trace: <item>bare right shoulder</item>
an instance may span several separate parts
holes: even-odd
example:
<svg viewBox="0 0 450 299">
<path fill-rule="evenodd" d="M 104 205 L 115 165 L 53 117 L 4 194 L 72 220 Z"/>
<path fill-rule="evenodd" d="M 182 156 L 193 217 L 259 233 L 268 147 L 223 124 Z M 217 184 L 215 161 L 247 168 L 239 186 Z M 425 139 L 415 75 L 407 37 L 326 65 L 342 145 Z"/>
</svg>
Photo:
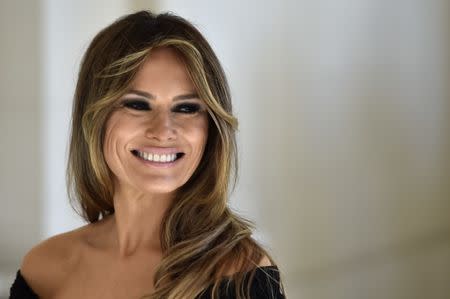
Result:
<svg viewBox="0 0 450 299">
<path fill-rule="evenodd" d="M 78 229 L 52 237 L 40 243 L 31 249 L 24 257 L 20 268 L 20 272 L 30 287 L 42 298 L 48 298 L 52 297 L 67 276 L 76 264 L 79 256 L 77 249 L 80 228 Z"/>
</svg>

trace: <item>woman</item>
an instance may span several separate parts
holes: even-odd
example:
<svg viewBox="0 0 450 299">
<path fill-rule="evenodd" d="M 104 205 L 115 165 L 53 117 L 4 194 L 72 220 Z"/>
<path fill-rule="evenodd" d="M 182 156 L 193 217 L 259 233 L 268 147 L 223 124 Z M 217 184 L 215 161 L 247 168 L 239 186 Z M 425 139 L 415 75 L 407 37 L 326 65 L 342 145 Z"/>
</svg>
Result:
<svg viewBox="0 0 450 299">
<path fill-rule="evenodd" d="M 235 130 L 238 124 L 233 115 L 229 91 L 224 73 L 216 56 L 203 36 L 186 20 L 170 14 L 154 15 L 146 10 L 122 18 L 100 32 L 91 43 L 82 61 L 74 101 L 68 169 L 69 194 L 78 205 L 81 214 L 90 224 L 73 231 L 50 238 L 32 249 L 25 257 L 11 290 L 11 298 L 132 298 L 284 298 L 278 270 L 268 253 L 252 239 L 249 223 L 232 212 L 227 205 L 230 178 L 235 174 L 236 164 Z"/>
</svg>

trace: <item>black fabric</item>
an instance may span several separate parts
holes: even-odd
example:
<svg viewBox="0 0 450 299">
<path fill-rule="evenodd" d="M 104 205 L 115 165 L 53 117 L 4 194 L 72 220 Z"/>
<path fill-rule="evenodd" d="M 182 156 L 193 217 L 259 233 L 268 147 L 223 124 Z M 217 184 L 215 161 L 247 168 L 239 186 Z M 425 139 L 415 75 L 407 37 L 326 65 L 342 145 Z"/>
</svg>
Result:
<svg viewBox="0 0 450 299">
<path fill-rule="evenodd" d="M 252 299 L 284 299 L 286 298 L 282 290 L 280 282 L 279 269 L 275 266 L 266 266 L 257 268 L 250 287 L 250 295 Z M 19 269 L 17 273 L 16 278 L 10 289 L 10 299 L 37 299 L 39 298 L 29 286 L 21 274 Z M 220 299 L 235 299 L 234 286 L 232 279 L 229 284 L 225 278 L 219 289 Z M 210 293 L 211 287 L 203 294 L 196 298 L 199 299 L 211 299 Z M 244 281 L 248 282 L 248 278 Z"/>
<path fill-rule="evenodd" d="M 10 299 L 37 299 L 38 297 L 30 287 L 25 280 L 21 274 L 19 269 L 19 271 L 17 271 L 16 278 L 10 289 Z"/>
<path fill-rule="evenodd" d="M 278 268 L 275 266 L 258 267 L 256 270 L 250 286 L 250 299 L 284 299 L 286 298 L 280 282 L 280 276 Z M 228 280 L 224 279 L 219 288 L 219 299 L 236 299 L 235 290 L 235 286 L 232 279 L 228 285 Z M 213 287 L 209 287 L 203 295 L 196 298 L 198 299 L 212 299 L 210 292 Z M 243 284 L 246 286 L 250 278 L 247 274 Z"/>
</svg>

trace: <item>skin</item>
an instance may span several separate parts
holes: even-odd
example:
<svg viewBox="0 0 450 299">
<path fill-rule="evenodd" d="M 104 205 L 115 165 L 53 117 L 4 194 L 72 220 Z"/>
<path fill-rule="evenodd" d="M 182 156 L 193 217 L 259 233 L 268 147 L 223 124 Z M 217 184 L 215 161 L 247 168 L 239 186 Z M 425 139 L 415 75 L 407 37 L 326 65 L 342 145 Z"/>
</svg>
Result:
<svg viewBox="0 0 450 299">
<path fill-rule="evenodd" d="M 103 150 L 106 162 L 114 175 L 115 193 L 113 198 L 115 210 L 115 214 L 70 232 L 55 236 L 34 247 L 24 258 L 21 268 L 22 275 L 33 290 L 42 298 L 138 298 L 144 294 L 150 294 L 154 288 L 152 284 L 155 271 L 163 256 L 160 245 L 159 232 L 162 217 L 172 203 L 176 190 L 188 181 L 200 162 L 208 136 L 208 117 L 205 103 L 196 96 L 194 87 L 182 61 L 174 50 L 164 48 L 153 51 L 133 82 L 128 93 L 116 103 L 117 108 L 106 123 L 106 131 Z M 151 151 L 165 151 L 181 152 L 185 155 L 170 167 L 163 168 L 144 161 L 132 152 L 137 149 Z M 264 266 L 270 265 L 269 259 L 265 256 L 259 265 Z M 230 276 L 236 269 L 228 269 L 225 273 Z"/>
</svg>

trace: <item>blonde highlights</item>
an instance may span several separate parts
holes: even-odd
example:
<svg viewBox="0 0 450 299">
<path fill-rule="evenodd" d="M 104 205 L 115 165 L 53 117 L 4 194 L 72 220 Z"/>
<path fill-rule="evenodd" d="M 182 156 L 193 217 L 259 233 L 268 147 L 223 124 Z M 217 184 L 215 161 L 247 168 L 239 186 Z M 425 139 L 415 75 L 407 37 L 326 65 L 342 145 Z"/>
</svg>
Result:
<svg viewBox="0 0 450 299">
<path fill-rule="evenodd" d="M 173 204 L 164 217 L 160 238 L 164 256 L 156 271 L 153 283 L 156 291 L 146 297 L 155 299 L 166 298 L 194 298 L 205 292 L 210 292 L 213 298 L 217 298 L 219 287 L 228 268 L 236 269 L 233 279 L 237 299 L 249 298 L 250 282 L 257 265 L 263 256 L 268 256 L 267 252 L 251 238 L 251 223 L 231 211 L 227 204 L 229 193 L 234 187 L 237 177 L 237 153 L 235 132 L 238 124 L 237 119 L 233 116 L 230 93 L 224 72 L 212 49 L 200 33 L 186 20 L 170 14 L 154 15 L 146 10 L 137 13 L 123 17 L 100 32 L 91 43 L 82 61 L 74 98 L 67 178 L 70 198 L 83 218 L 92 223 L 114 212 L 113 198 L 114 190 L 112 175 L 103 157 L 103 141 L 105 133 L 105 125 L 119 98 L 124 95 L 143 63 L 152 57 L 152 50 L 161 47 L 170 47 L 176 49 L 182 59 L 200 98 L 206 103 L 210 120 L 207 141 L 202 159 L 190 179 L 178 190 Z"/>
</svg>

